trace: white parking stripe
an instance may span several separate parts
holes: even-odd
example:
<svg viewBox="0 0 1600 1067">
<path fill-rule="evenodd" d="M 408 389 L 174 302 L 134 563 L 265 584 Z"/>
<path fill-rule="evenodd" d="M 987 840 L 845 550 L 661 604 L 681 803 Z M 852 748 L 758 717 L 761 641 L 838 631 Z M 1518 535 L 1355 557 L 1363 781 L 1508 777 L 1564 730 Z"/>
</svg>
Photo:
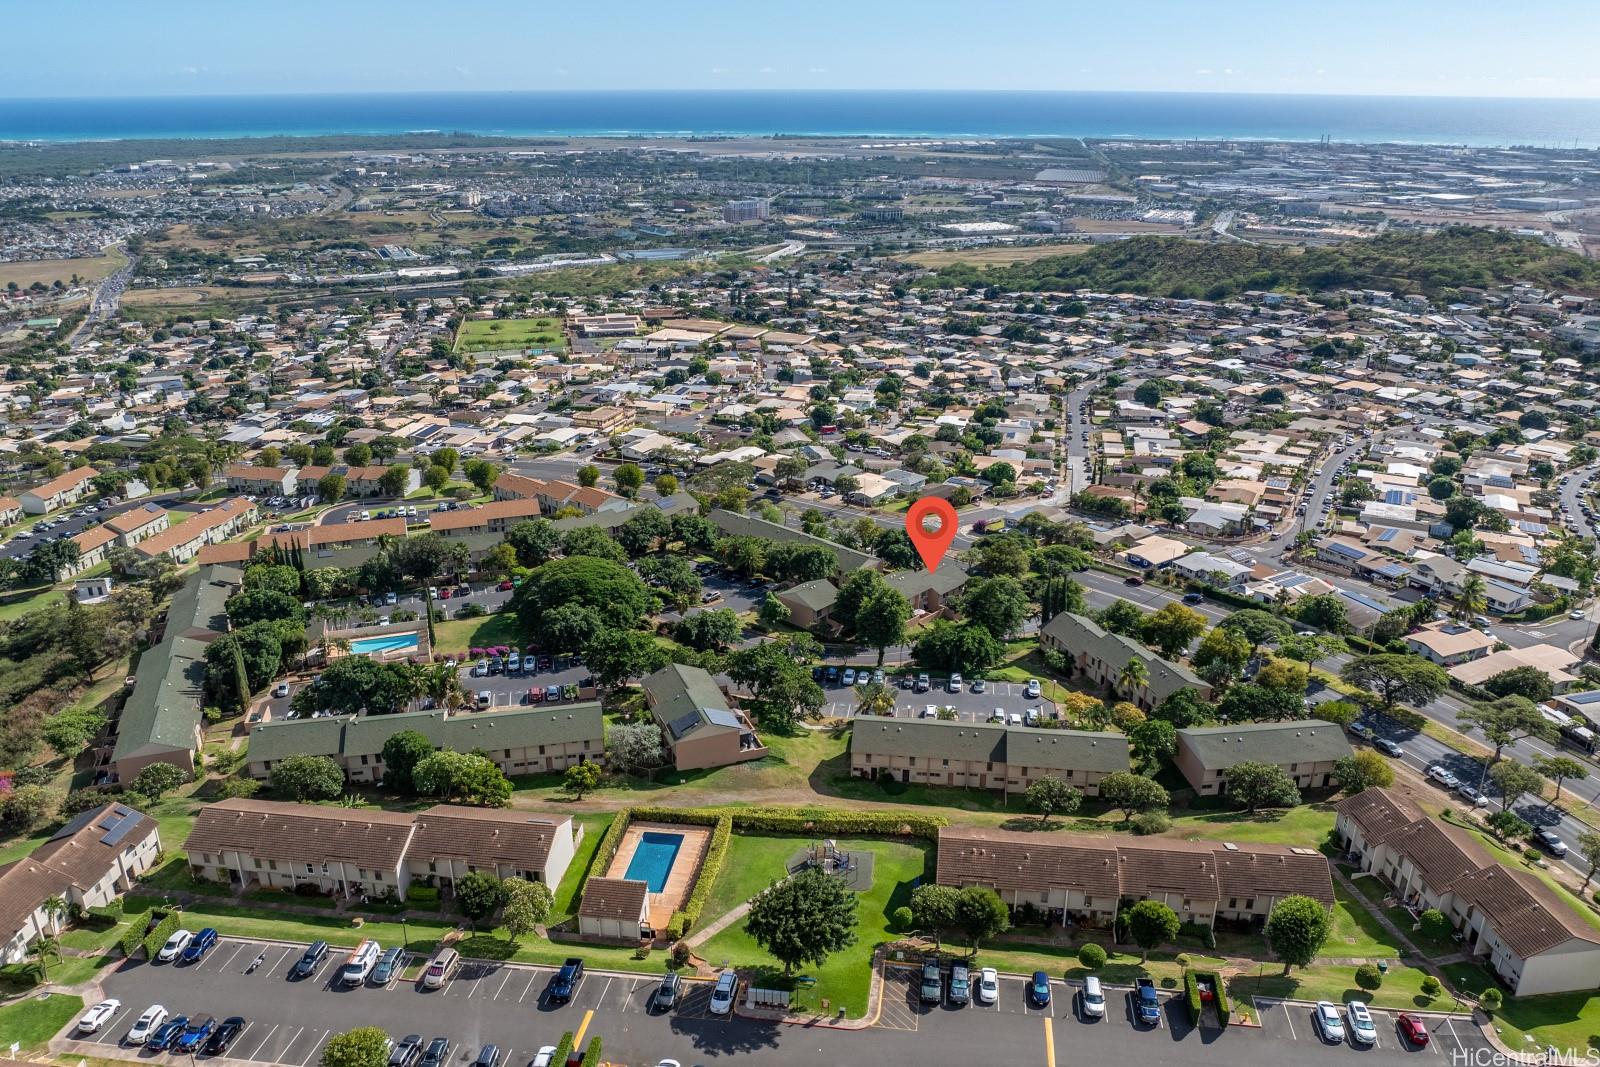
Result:
<svg viewBox="0 0 1600 1067">
<path fill-rule="evenodd" d="M 331 1030 L 323 1030 L 321 1035 L 301 1062 L 299 1067 L 304 1067 L 331 1033 Z"/>
<path fill-rule="evenodd" d="M 267 1032 L 252 1052 L 245 1058 L 250 1059 L 254 1059 L 256 1053 L 258 1053 L 278 1028 L 278 1024 L 274 1024 Z"/>
<path fill-rule="evenodd" d="M 521 1003 L 531 989 L 538 976 L 538 971 L 532 971 L 527 985 L 522 994 L 518 999 L 518 1003 Z"/>
<path fill-rule="evenodd" d="M 494 999 L 498 999 L 500 993 L 508 982 L 512 974 L 511 968 L 506 968 L 506 973 L 499 988 L 497 988 Z"/>
<path fill-rule="evenodd" d="M 1464 1046 L 1454 1031 L 1452 1020 L 1446 1015 L 1445 1021 L 1445 1025 L 1458 1050 L 1464 1050 Z"/>
<path fill-rule="evenodd" d="M 233 960 L 245 946 L 241 943 L 234 945 L 234 950 L 226 958 L 220 961 L 219 966 L 219 970 L 226 970 Z"/>
</svg>

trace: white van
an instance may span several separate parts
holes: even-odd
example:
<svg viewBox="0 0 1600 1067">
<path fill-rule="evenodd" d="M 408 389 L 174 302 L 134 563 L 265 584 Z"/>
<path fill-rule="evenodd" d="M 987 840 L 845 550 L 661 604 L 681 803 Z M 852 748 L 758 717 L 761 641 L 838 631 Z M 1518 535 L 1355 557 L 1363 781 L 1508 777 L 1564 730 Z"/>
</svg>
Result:
<svg viewBox="0 0 1600 1067">
<path fill-rule="evenodd" d="M 446 947 L 438 949 L 427 965 L 422 977 L 422 985 L 428 989 L 439 989 L 452 977 L 459 966 L 459 955 L 454 949 Z"/>
<path fill-rule="evenodd" d="M 739 980 L 734 970 L 725 970 L 719 976 L 710 998 L 709 1008 L 712 1015 L 730 1015 Z"/>
<path fill-rule="evenodd" d="M 347 958 L 340 972 L 340 981 L 347 986 L 358 986 L 364 984 L 382 954 L 381 946 L 376 940 L 363 940 Z"/>
<path fill-rule="evenodd" d="M 1100 1018 L 1104 1016 L 1106 1005 L 1102 986 L 1099 978 L 1095 976 L 1089 976 L 1084 979 L 1081 996 L 1082 1011 L 1085 1017 Z"/>
</svg>

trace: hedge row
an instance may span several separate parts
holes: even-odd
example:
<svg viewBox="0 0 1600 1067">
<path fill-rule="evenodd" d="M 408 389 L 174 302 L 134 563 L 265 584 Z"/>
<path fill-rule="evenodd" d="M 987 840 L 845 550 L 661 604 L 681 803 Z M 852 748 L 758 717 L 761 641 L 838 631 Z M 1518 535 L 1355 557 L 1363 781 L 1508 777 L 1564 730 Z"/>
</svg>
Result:
<svg viewBox="0 0 1600 1067">
<path fill-rule="evenodd" d="M 1204 585 L 1203 590 L 1204 595 L 1209 599 L 1243 609 L 1261 609 L 1271 611 L 1270 607 L 1248 597 L 1211 585 Z"/>
<path fill-rule="evenodd" d="M 568 1031 L 563 1034 L 556 1047 L 549 1062 L 554 1067 L 565 1067 L 570 1057 L 574 1040 L 574 1032 Z"/>
<path fill-rule="evenodd" d="M 1203 1010 L 1203 1004 L 1200 994 L 1196 973 L 1192 970 L 1186 968 L 1183 976 L 1186 1004 L 1190 1018 L 1190 1024 L 1197 1027 L 1200 1023 Z"/>
<path fill-rule="evenodd" d="M 825 809 L 786 809 L 740 808 L 731 812 L 733 827 L 739 831 L 807 835 L 829 834 L 838 835 L 874 835 L 923 838 L 936 841 L 940 828 L 949 824 L 943 816 L 881 811 L 837 811 Z"/>
<path fill-rule="evenodd" d="M 408 888 L 406 895 L 406 902 L 416 904 L 425 904 L 437 906 L 440 900 L 440 890 L 436 887 L 421 885 L 415 885 Z"/>
<path fill-rule="evenodd" d="M 113 898 L 109 905 L 99 906 L 94 906 L 84 909 L 82 921 L 88 926 L 95 929 L 105 929 L 113 926 L 121 920 L 123 912 L 121 898 Z"/>
<path fill-rule="evenodd" d="M 119 943 L 125 957 L 132 958 L 143 943 L 146 932 L 149 927 L 151 919 L 151 911 L 145 910 L 127 917 L 129 926 L 122 936 Z"/>
<path fill-rule="evenodd" d="M 1217 971 L 1196 970 L 1185 968 L 1184 979 L 1186 1000 L 1193 1025 L 1199 1026 L 1203 1007 L 1199 986 L 1202 981 L 1208 982 L 1213 990 L 1214 1002 L 1221 1027 L 1225 1027 L 1230 1023 L 1231 1007 L 1222 977 Z"/>
<path fill-rule="evenodd" d="M 668 930 L 669 940 L 679 940 L 696 925 L 724 864 L 732 834 L 733 818 L 727 814 L 716 816 L 710 840 L 694 885 L 682 908 L 672 916 Z"/>
<path fill-rule="evenodd" d="M 583 1067 L 602 1067 L 602 1043 L 600 1038 L 597 1036 L 592 1038 L 584 1054 L 582 1061 Z"/>
<path fill-rule="evenodd" d="M 632 808 L 624 808 L 619 810 L 603 836 L 592 860 L 590 868 L 591 875 L 603 876 L 615 857 L 622 839 L 632 819 Z"/>
<path fill-rule="evenodd" d="M 154 960 L 167 940 L 180 928 L 181 916 L 178 911 L 174 910 L 166 913 L 145 938 L 144 945 L 148 959 Z"/>
</svg>

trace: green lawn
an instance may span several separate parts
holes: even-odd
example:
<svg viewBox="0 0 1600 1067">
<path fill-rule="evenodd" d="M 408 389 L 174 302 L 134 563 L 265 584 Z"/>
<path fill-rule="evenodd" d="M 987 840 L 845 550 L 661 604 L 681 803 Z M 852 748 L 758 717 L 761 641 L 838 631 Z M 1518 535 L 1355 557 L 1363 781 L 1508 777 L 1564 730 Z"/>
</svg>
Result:
<svg viewBox="0 0 1600 1067">
<path fill-rule="evenodd" d="M 463 322 L 458 332 L 455 349 L 459 352 L 490 351 L 529 348 L 560 350 L 565 348 L 564 328 L 559 320 L 552 318 L 533 318 L 529 319 L 476 319 Z"/>
<path fill-rule="evenodd" d="M 1336 901 L 1332 913 L 1332 928 L 1319 956 L 1335 958 L 1380 958 L 1395 959 L 1401 955 L 1401 950 L 1394 937 L 1387 932 L 1359 897 L 1352 897 L 1344 887 L 1336 882 L 1334 888 Z M 1357 881 L 1358 886 L 1374 879 L 1362 879 Z"/>
<path fill-rule="evenodd" d="M 84 1001 L 80 996 L 57 994 L 42 994 L 0 1007 L 0 1040 L 8 1045 L 12 1042 L 19 1043 L 23 1052 L 39 1048 L 70 1022 L 84 1011 Z"/>
<path fill-rule="evenodd" d="M 442 656 L 466 656 L 471 648 L 500 645 L 522 648 L 532 640 L 522 629 L 515 614 L 499 613 L 472 618 L 436 622 L 434 652 Z M 448 602 L 439 602 L 446 607 Z"/>
<path fill-rule="evenodd" d="M 1520 855 L 1509 850 L 1494 837 L 1475 826 L 1466 824 L 1459 818 L 1449 818 L 1445 820 L 1457 825 L 1463 825 L 1480 839 L 1485 846 L 1503 865 L 1529 872 L 1552 888 L 1579 916 L 1593 928 L 1600 930 L 1600 914 L 1544 869 L 1526 862 Z"/>
<path fill-rule="evenodd" d="M 10 596 L 0 601 L 0 622 L 9 622 L 47 606 L 53 601 L 65 602 L 65 592 L 50 586 L 46 586 L 27 594 Z"/>
<path fill-rule="evenodd" d="M 894 909 L 909 902 L 912 881 L 925 873 L 932 847 L 921 843 L 851 839 L 844 846 L 853 850 L 869 850 L 875 853 L 874 883 L 870 890 L 858 896 L 858 922 L 855 945 L 829 958 L 821 967 L 806 970 L 816 981 L 815 985 L 801 988 L 801 1005 L 819 1009 L 822 998 L 830 1001 L 830 1010 L 843 1009 L 850 1017 L 860 1017 L 866 1012 L 871 972 L 869 964 L 875 945 L 892 938 L 889 916 Z M 774 967 L 774 961 L 747 936 L 742 925 L 736 923 L 699 947 L 699 954 L 716 966 L 725 961 L 741 966 Z M 794 838 L 795 847 L 804 844 L 804 838 Z"/>
<path fill-rule="evenodd" d="M 789 836 L 769 836 L 736 834 L 732 837 L 724 865 L 702 914 L 701 925 L 708 925 L 785 875 L 788 860 L 808 842 Z"/>
<path fill-rule="evenodd" d="M 582 884 L 590 873 L 589 869 L 601 839 L 615 816 L 608 814 L 589 814 L 573 816 L 583 826 L 584 834 L 576 849 L 574 857 L 556 891 L 551 914 L 551 922 L 576 914 Z"/>
<path fill-rule="evenodd" d="M 1514 1049 L 1532 1047 L 1541 1049 L 1548 1045 L 1580 1053 L 1589 1048 L 1600 1049 L 1600 999 L 1588 991 L 1506 999 L 1502 1007 L 1495 1013 L 1494 1022 L 1506 1044 Z M 1497 984 L 1483 967 L 1474 963 L 1454 963 L 1441 968 L 1451 985 L 1463 993 L 1475 996 Z M 1534 1041 L 1524 1039 L 1531 1033 Z"/>
<path fill-rule="evenodd" d="M 1375 1007 L 1402 1009 L 1420 1009 L 1449 1007 L 1448 997 L 1442 1004 L 1421 994 L 1421 982 L 1427 973 L 1417 968 L 1391 965 L 1379 989 L 1374 991 L 1362 989 L 1354 980 L 1355 967 L 1349 966 L 1323 965 L 1295 969 L 1290 975 L 1282 975 L 1282 965 L 1268 962 L 1258 972 L 1236 975 L 1228 981 L 1229 994 L 1246 1005 L 1252 995 L 1303 1000 L 1329 1000 L 1339 1004 L 1354 999 L 1362 1000 Z"/>
</svg>

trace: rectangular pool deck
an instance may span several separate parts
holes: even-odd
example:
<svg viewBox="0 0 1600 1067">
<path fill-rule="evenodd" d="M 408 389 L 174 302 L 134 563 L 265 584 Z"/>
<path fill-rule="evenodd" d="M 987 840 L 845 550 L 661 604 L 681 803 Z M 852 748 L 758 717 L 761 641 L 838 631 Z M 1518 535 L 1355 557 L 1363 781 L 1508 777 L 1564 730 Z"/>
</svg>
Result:
<svg viewBox="0 0 1600 1067">
<path fill-rule="evenodd" d="M 616 878 L 625 877 L 643 836 L 647 832 L 681 836 L 682 841 L 661 892 L 649 894 L 649 923 L 655 930 L 664 931 L 674 911 L 678 910 L 687 899 L 709 844 L 711 828 L 703 826 L 634 822 L 629 825 L 605 876 Z"/>
</svg>

